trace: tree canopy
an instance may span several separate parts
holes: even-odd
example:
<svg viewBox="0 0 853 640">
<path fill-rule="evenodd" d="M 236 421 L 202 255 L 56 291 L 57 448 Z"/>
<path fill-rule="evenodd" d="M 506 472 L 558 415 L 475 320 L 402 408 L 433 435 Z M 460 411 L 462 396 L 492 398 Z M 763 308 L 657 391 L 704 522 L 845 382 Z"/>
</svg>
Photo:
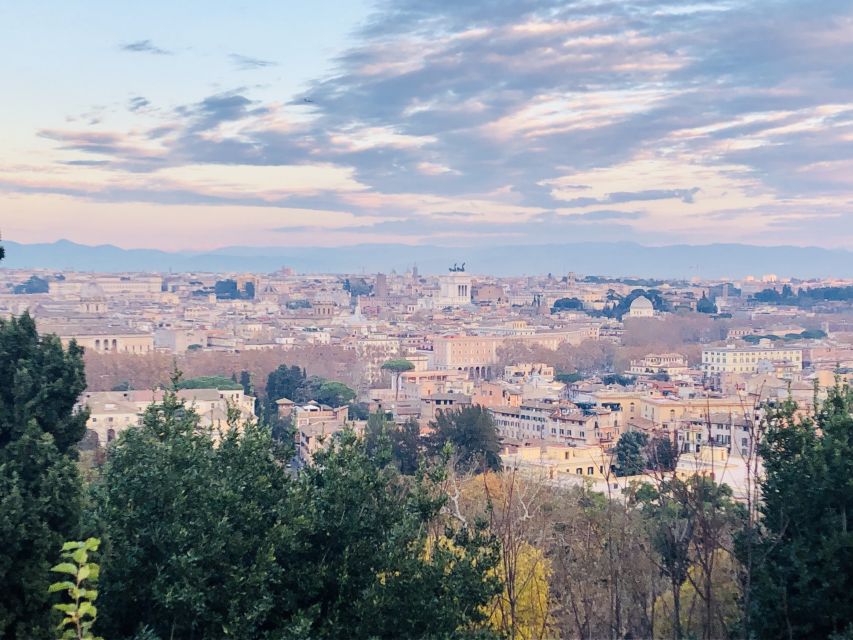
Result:
<svg viewBox="0 0 853 640">
<path fill-rule="evenodd" d="M 439 412 L 431 425 L 433 432 L 429 439 L 429 445 L 433 455 L 438 455 L 448 444 L 452 446 L 457 457 L 457 463 L 460 469 L 471 470 L 500 470 L 501 462 L 499 454 L 500 444 L 493 418 L 487 409 L 479 405 L 474 405 L 458 409 Z"/>
<path fill-rule="evenodd" d="M 146 625 L 160 638 L 332 638 L 467 637 L 467 632 L 486 624 L 485 606 L 500 589 L 500 581 L 490 576 L 498 560 L 495 542 L 482 528 L 459 526 L 441 515 L 445 497 L 438 489 L 441 476 L 422 476 L 405 483 L 391 464 L 387 448 L 380 447 L 372 456 L 351 431 L 340 435 L 297 476 L 290 475 L 268 429 L 253 425 L 227 433 L 217 446 L 202 429 L 194 411 L 169 394 L 162 405 L 147 410 L 141 428 L 125 431 L 118 440 L 93 492 L 94 518 L 105 540 L 102 564 L 99 627 L 107 638 L 126 638 Z"/>
<path fill-rule="evenodd" d="M 0 557 L 3 594 L 0 598 L 0 638 L 51 639 L 54 622 L 47 590 L 52 580 L 47 570 L 54 564 L 61 544 L 73 536 L 79 523 L 81 504 L 81 481 L 75 464 L 77 444 L 84 435 L 87 415 L 74 409 L 78 397 L 85 387 L 82 349 L 73 343 L 65 350 L 57 336 L 39 336 L 32 318 L 25 316 L 0 321 L 0 420 L 0 538 L 4 541 Z"/>
<path fill-rule="evenodd" d="M 762 560 L 754 563 L 749 596 L 751 629 L 758 638 L 801 637 L 828 637 L 833 634 L 851 633 L 853 621 L 853 552 L 853 531 L 847 522 L 853 512 L 853 416 L 853 397 L 849 388 L 835 387 L 814 417 L 799 418 L 792 402 L 785 403 L 771 417 L 765 439 L 759 448 L 766 474 L 760 484 L 763 497 L 761 527 L 757 529 L 753 541 L 747 536 L 745 550 L 753 543 L 753 556 Z"/>
</svg>

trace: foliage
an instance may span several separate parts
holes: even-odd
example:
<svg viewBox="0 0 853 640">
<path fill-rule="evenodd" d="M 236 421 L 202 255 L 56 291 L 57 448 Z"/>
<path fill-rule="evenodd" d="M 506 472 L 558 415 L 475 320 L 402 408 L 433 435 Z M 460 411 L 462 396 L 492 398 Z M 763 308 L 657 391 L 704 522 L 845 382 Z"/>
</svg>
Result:
<svg viewBox="0 0 853 640">
<path fill-rule="evenodd" d="M 254 397 L 255 393 L 254 384 L 252 377 L 251 372 L 243 369 L 240 373 L 239 379 L 238 381 L 243 389 L 245 395 Z"/>
<path fill-rule="evenodd" d="M 268 421 L 274 420 L 277 415 L 277 407 L 276 400 L 287 399 L 295 401 L 296 394 L 306 380 L 306 373 L 303 369 L 295 365 L 289 366 L 281 365 L 269 374 L 265 389 L 265 414 Z"/>
<path fill-rule="evenodd" d="M 655 311 L 669 311 L 669 306 L 662 296 L 659 290 L 655 289 L 638 289 L 632 290 L 628 295 L 623 296 L 612 290 L 608 293 L 608 298 L 609 302 L 601 312 L 603 316 L 621 320 L 630 310 L 631 305 L 638 297 L 645 297 L 651 301 Z"/>
<path fill-rule="evenodd" d="M 242 385 L 225 376 L 202 376 L 194 378 L 183 379 L 178 382 L 177 389 L 207 389 L 230 390 L 239 390 L 243 388 Z"/>
<path fill-rule="evenodd" d="M 415 367 L 411 361 L 404 359 L 392 359 L 385 362 L 381 367 L 382 369 L 391 372 L 395 379 L 395 403 L 399 396 L 399 385 L 400 375 L 405 372 L 413 370 Z"/>
<path fill-rule="evenodd" d="M 710 625 L 706 626 L 706 622 L 701 613 L 703 609 L 702 595 L 697 587 L 707 582 L 705 571 L 700 564 L 694 563 L 688 570 L 688 577 L 680 587 L 680 628 L 687 637 L 696 638 L 706 637 L 709 633 L 711 638 L 724 638 L 730 635 L 729 631 L 737 627 L 741 618 L 738 566 L 731 556 L 723 550 L 717 550 L 710 582 L 714 585 L 716 602 Z M 673 604 L 672 592 L 665 592 L 658 597 L 655 606 L 655 637 L 665 639 L 673 637 L 674 627 L 672 618 Z"/>
<path fill-rule="evenodd" d="M 478 405 L 474 405 L 454 410 L 439 412 L 431 425 L 433 431 L 427 443 L 434 456 L 440 454 L 449 443 L 452 447 L 457 458 L 457 468 L 464 470 L 501 470 L 500 444 L 494 420 L 486 408 Z"/>
<path fill-rule="evenodd" d="M 569 298 L 561 298 L 555 301 L 551 311 L 555 313 L 562 310 L 583 310 L 584 306 L 582 301 L 574 297 Z"/>
<path fill-rule="evenodd" d="M 788 341 L 806 339 L 821 339 L 827 337 L 827 334 L 821 330 L 814 329 L 805 331 L 798 333 L 791 333 L 781 336 L 773 334 L 757 335 L 748 335 L 743 337 L 744 342 L 755 344 L 764 339 L 774 341 Z"/>
<path fill-rule="evenodd" d="M 584 379 L 584 375 L 579 372 L 574 372 L 570 373 L 557 373 L 555 376 L 555 380 L 566 384 L 571 384 L 575 383 Z"/>
<path fill-rule="evenodd" d="M 717 582 L 721 560 L 727 561 L 734 533 L 742 528 L 744 513 L 742 507 L 733 501 L 731 489 L 726 485 L 718 485 L 711 478 L 695 475 L 683 480 L 677 477 L 664 478 L 655 485 L 643 484 L 630 499 L 640 505 L 650 529 L 651 546 L 657 554 L 660 569 L 669 581 L 671 601 L 670 616 L 673 637 L 683 637 L 682 621 L 685 614 L 698 616 L 697 627 L 702 630 L 702 637 L 708 640 L 729 635 L 726 616 L 731 617 L 731 588 L 722 588 Z M 688 581 L 699 597 L 688 603 L 682 602 L 683 584 Z M 698 600 L 701 605 L 695 613 L 689 610 Z M 699 566 L 699 573 L 691 573 L 691 567 Z M 713 633 L 722 624 L 724 633 Z"/>
<path fill-rule="evenodd" d="M 645 470 L 646 464 L 644 453 L 644 449 L 648 442 L 648 437 L 645 433 L 629 431 L 621 435 L 615 447 L 616 461 L 616 476 L 628 476 L 641 474 Z"/>
<path fill-rule="evenodd" d="M 96 521 L 103 529 L 106 542 L 103 565 L 100 626 L 109 638 L 126 638 L 146 626 L 159 638 L 334 638 L 463 637 L 486 621 L 482 608 L 501 587 L 490 575 L 497 561 L 495 543 L 481 528 L 452 526 L 441 514 L 446 498 L 436 490 L 438 476 L 420 476 L 404 483 L 381 450 L 374 457 L 350 431 L 334 439 L 298 477 L 290 474 L 267 429 L 252 425 L 227 433 L 217 446 L 199 426 L 198 416 L 169 393 L 161 405 L 147 410 L 141 428 L 124 432 L 118 439 L 93 495 Z M 430 539 L 445 535 L 453 546 L 425 553 Z"/>
<path fill-rule="evenodd" d="M 344 290 L 350 293 L 353 298 L 360 296 L 367 296 L 371 294 L 373 290 L 373 285 L 363 278 L 358 278 L 350 279 L 348 278 L 344 280 L 343 287 Z"/>
<path fill-rule="evenodd" d="M 49 282 L 46 280 L 37 276 L 33 275 L 26 282 L 16 285 L 13 289 L 13 294 L 39 294 L 48 293 L 49 289 Z"/>
<path fill-rule="evenodd" d="M 406 359 L 391 359 L 382 364 L 381 369 L 397 374 L 413 370 L 415 365 L 410 361 Z"/>
<path fill-rule="evenodd" d="M 510 564 L 506 558 L 498 565 L 497 574 L 504 586 L 504 590 L 489 606 L 490 614 L 489 625 L 496 630 L 519 640 L 535 640 L 543 637 L 549 626 L 550 599 L 549 592 L 550 563 L 541 550 L 527 542 L 520 541 L 516 556 Z M 513 584 L 509 584 L 507 576 L 511 564 Z"/>
<path fill-rule="evenodd" d="M 409 419 L 401 427 L 388 420 L 384 414 L 377 412 L 369 416 L 364 435 L 366 451 L 374 458 L 386 448 L 390 446 L 391 461 L 403 475 L 415 475 L 419 469 L 422 456 L 422 447 L 419 424 L 415 419 Z"/>
<path fill-rule="evenodd" d="M 601 377 L 602 383 L 606 385 L 612 385 L 629 386 L 633 384 L 636 380 L 635 376 L 616 374 L 607 374 Z"/>
<path fill-rule="evenodd" d="M 797 418 L 793 402 L 786 403 L 770 416 L 765 439 L 760 447 L 765 473 L 760 485 L 763 501 L 760 508 L 763 518 L 754 540 L 746 539 L 744 549 L 751 545 L 755 561 L 751 580 L 748 616 L 751 631 L 758 638 L 794 637 L 823 637 L 843 632 L 853 618 L 853 602 L 849 595 L 853 589 L 853 533 L 848 527 L 849 514 L 853 513 L 853 422 L 853 401 L 849 388 L 835 387 L 814 417 Z"/>
<path fill-rule="evenodd" d="M 711 300 L 703 293 L 702 297 L 697 303 L 696 311 L 700 313 L 710 314 L 714 314 L 718 312 L 718 308 L 714 301 Z"/>
<path fill-rule="evenodd" d="M 648 446 L 647 458 L 650 467 L 658 471 L 669 472 L 675 469 L 678 459 L 678 451 L 672 441 L 667 435 L 663 437 L 656 437 L 652 439 Z"/>
<path fill-rule="evenodd" d="M 60 640 L 104 640 L 92 634 L 92 629 L 97 617 L 97 609 L 95 604 L 98 594 L 96 586 L 100 570 L 99 565 L 89 561 L 89 554 L 97 551 L 100 544 L 99 538 L 88 538 L 87 540 L 67 542 L 63 545 L 61 555 L 64 561 L 52 567 L 51 571 L 69 576 L 62 580 L 52 583 L 48 589 L 49 593 L 65 592 L 71 602 L 55 604 L 54 608 L 61 612 L 63 616 L 58 628 L 61 632 Z"/>
<path fill-rule="evenodd" d="M 50 581 L 48 571 L 57 548 L 76 533 L 81 505 L 81 485 L 76 463 L 76 445 L 85 433 L 86 413 L 74 411 L 76 400 L 85 387 L 81 348 L 73 343 L 65 350 L 56 336 L 38 336 L 33 319 L 28 314 L 0 322 L 0 422 L 0 537 L 4 542 L 0 557 L 3 594 L 0 598 L 0 637 L 39 640 L 52 636 L 50 600 L 47 591 Z"/>
<path fill-rule="evenodd" d="M 321 404 L 328 405 L 335 408 L 343 406 L 351 402 L 355 399 L 356 395 L 355 391 L 343 383 L 335 381 L 323 381 L 319 386 L 311 399 L 315 400 Z"/>
<path fill-rule="evenodd" d="M 355 402 L 349 405 L 348 416 L 348 420 L 367 420 L 370 415 L 369 407 L 367 403 L 359 402 Z"/>
</svg>

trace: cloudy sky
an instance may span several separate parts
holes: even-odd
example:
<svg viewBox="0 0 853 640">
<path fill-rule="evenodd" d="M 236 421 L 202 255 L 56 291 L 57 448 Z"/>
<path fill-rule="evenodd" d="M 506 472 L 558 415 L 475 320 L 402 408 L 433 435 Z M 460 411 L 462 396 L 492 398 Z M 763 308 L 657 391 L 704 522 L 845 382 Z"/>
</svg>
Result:
<svg viewBox="0 0 853 640">
<path fill-rule="evenodd" d="M 0 110 L 0 227 L 5 238 L 27 242 L 57 240 L 175 249 L 202 249 L 230 245 L 345 245 L 371 242 L 454 245 L 515 244 L 631 239 L 645 244 L 735 242 L 853 247 L 853 1 L 729 0 L 692 3 L 687 0 L 339 0 L 226 2 L 150 0 L 132 5 L 110 1 L 11 0 L 0 4 L 0 73 L 5 91 Z"/>
</svg>

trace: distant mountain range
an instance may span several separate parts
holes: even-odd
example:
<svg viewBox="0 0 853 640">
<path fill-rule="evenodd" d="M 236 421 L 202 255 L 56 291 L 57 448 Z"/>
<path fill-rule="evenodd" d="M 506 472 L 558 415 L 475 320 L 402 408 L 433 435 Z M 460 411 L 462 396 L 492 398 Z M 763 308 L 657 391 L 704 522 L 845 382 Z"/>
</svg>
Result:
<svg viewBox="0 0 853 640">
<path fill-rule="evenodd" d="M 505 275 L 563 274 L 568 273 L 657 278 L 719 278 L 769 274 L 806 278 L 830 276 L 853 277 L 853 252 L 812 247 L 762 246 L 739 244 L 679 245 L 653 247 L 625 242 L 600 242 L 460 248 L 452 247 L 367 244 L 343 247 L 227 247 L 205 252 L 169 252 L 152 249 L 124 249 L 110 245 L 87 246 L 65 240 L 41 244 L 23 244 L 5 240 L 6 258 L 0 267 L 17 268 L 41 268 L 71 271 L 242 272 L 271 272 L 286 266 L 303 273 L 364 273 L 404 271 L 416 264 L 421 273 L 442 273 L 455 263 L 466 263 L 466 270 L 475 273 Z"/>
</svg>

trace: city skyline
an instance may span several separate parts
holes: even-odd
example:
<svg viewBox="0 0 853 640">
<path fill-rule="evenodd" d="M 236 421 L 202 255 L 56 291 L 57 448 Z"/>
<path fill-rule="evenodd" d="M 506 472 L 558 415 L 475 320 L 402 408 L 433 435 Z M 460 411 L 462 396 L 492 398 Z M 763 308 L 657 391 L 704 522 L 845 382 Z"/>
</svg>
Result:
<svg viewBox="0 0 853 640">
<path fill-rule="evenodd" d="M 6 239 L 46 243 L 62 238 L 87 244 L 205 250 L 222 246 L 333 246 L 377 243 L 476 246 L 617 240 L 649 244 L 732 242 L 849 247 L 853 238 L 853 148 L 853 10 L 848 3 L 790 1 L 769 3 L 580 2 L 502 3 L 389 2 L 321 2 L 299 7 L 256 2 L 250 11 L 187 2 L 176 8 L 159 1 L 130 12 L 99 1 L 56 7 L 40 2 L 2 6 L 0 20 L 17 28 L 5 36 L 0 64 L 11 97 L 3 106 L 4 151 L 0 152 L 0 226 Z"/>
</svg>

